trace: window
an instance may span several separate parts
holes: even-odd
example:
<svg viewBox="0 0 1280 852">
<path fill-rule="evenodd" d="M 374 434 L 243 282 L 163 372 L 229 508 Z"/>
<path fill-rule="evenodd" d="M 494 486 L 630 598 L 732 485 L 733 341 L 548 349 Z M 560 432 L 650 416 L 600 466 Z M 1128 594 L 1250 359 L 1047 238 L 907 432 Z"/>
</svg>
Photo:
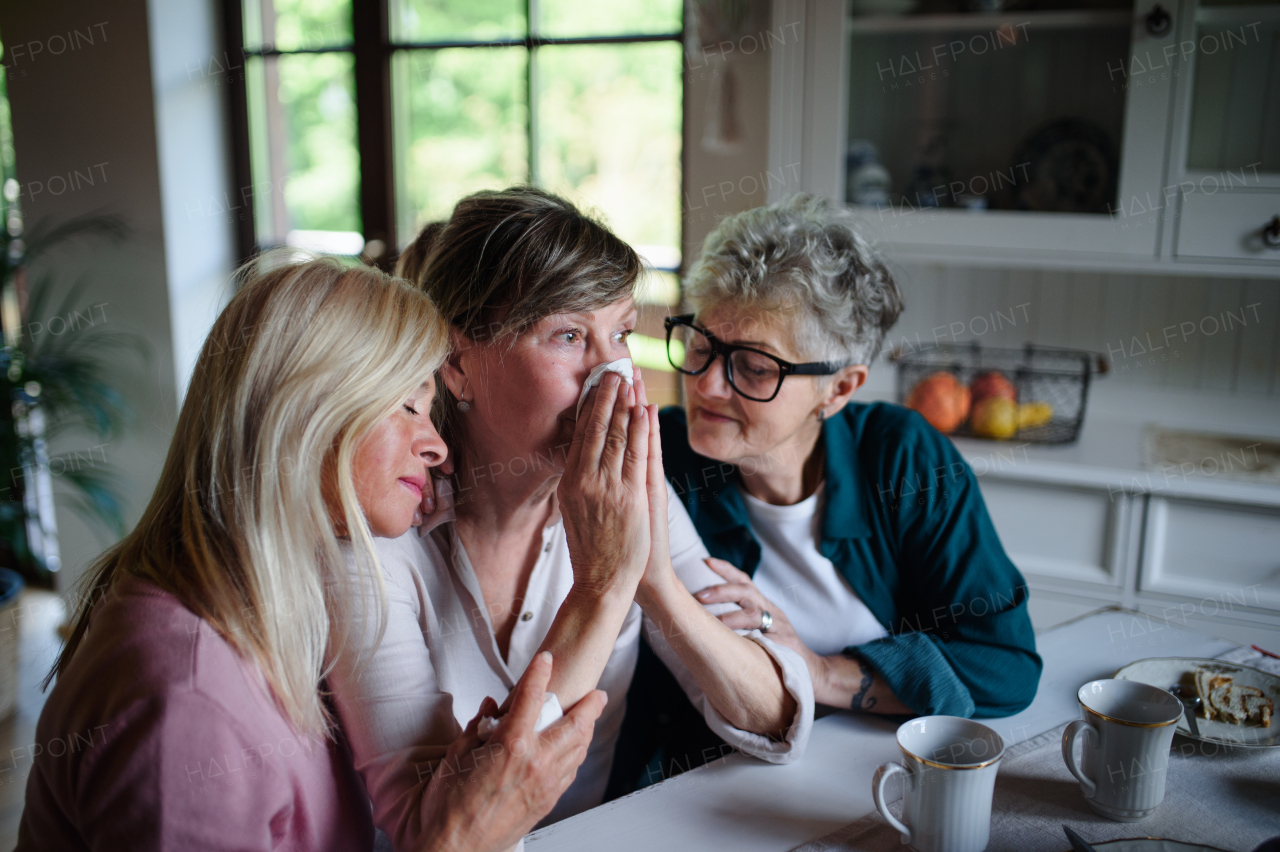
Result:
<svg viewBox="0 0 1280 852">
<path fill-rule="evenodd" d="M 282 244 L 343 254 L 391 257 L 427 222 L 446 217 L 459 197 L 477 190 L 531 181 L 598 213 L 657 269 L 673 272 L 680 266 L 682 85 L 682 1 L 678 0 L 383 0 L 352 4 L 352 0 L 225 0 L 232 50 L 244 54 L 244 92 L 232 110 L 240 128 L 238 173 L 253 215 L 241 232 L 242 252 Z M 655 276 L 649 287 L 652 301 L 669 301 L 678 290 L 671 276 Z"/>
</svg>

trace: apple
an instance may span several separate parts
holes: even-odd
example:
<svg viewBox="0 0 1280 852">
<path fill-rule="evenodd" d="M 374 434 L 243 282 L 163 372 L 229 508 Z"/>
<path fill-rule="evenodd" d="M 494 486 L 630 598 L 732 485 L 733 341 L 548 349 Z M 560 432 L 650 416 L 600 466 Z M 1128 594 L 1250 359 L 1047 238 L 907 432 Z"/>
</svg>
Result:
<svg viewBox="0 0 1280 852">
<path fill-rule="evenodd" d="M 1015 387 L 1004 374 L 998 371 L 986 371 L 976 376 L 970 384 L 973 405 L 990 397 L 1002 397 L 1014 402 L 1017 402 L 1017 392 Z"/>
<path fill-rule="evenodd" d="M 1018 408 L 1016 403 L 1004 396 L 989 396 L 974 405 L 970 423 L 973 433 L 981 437 L 1002 440 L 1013 437 L 1018 429 Z"/>
</svg>

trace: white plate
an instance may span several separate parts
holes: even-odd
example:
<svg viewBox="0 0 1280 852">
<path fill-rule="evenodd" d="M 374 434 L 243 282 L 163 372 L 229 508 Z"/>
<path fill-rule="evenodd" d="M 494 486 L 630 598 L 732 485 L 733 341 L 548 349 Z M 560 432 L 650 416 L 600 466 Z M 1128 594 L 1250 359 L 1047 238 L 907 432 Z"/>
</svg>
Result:
<svg viewBox="0 0 1280 852">
<path fill-rule="evenodd" d="M 1131 663 L 1115 673 L 1113 678 L 1139 681 L 1164 689 L 1176 683 L 1183 683 L 1194 687 L 1194 670 L 1200 666 L 1210 666 L 1232 676 L 1234 684 L 1256 687 L 1272 700 L 1274 706 L 1280 710 L 1280 677 L 1247 666 L 1215 660 L 1188 658 L 1152 658 Z M 1270 727 L 1262 727 L 1255 723 L 1235 724 L 1217 720 L 1207 720 L 1197 712 L 1197 724 L 1202 736 L 1194 737 L 1190 734 L 1185 717 L 1177 722 L 1177 731 L 1189 739 L 1237 747 L 1280 747 L 1280 723 L 1275 712 Z"/>
</svg>

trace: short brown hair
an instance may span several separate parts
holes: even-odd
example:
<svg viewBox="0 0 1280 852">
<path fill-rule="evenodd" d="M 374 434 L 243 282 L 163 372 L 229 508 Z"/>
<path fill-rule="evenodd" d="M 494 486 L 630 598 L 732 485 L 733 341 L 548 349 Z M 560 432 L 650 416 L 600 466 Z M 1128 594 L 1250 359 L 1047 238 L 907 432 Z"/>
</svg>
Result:
<svg viewBox="0 0 1280 852">
<path fill-rule="evenodd" d="M 436 237 L 430 253 L 413 279 L 436 303 L 446 319 L 473 341 L 484 341 L 516 334 L 548 315 L 598 308 L 632 295 L 643 268 L 635 250 L 601 223 L 581 212 L 571 202 L 534 187 L 514 187 L 500 191 L 482 191 L 463 198 Z"/>
<path fill-rule="evenodd" d="M 442 220 L 425 224 L 413 241 L 401 253 L 397 259 L 394 271 L 395 276 L 414 282 L 418 279 L 430 253 L 446 223 Z"/>
</svg>

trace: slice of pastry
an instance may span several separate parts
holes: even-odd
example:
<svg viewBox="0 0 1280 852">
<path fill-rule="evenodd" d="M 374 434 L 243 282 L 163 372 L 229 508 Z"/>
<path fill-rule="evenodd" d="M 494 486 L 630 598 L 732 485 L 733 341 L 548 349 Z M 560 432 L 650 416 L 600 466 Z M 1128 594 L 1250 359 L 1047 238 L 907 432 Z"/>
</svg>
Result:
<svg viewBox="0 0 1280 852">
<path fill-rule="evenodd" d="M 1220 669 L 1197 667 L 1194 674 L 1196 690 L 1202 702 L 1202 711 L 1206 719 L 1213 720 L 1218 714 L 1211 700 L 1211 695 L 1214 689 L 1231 684 L 1232 679 Z"/>
<path fill-rule="evenodd" d="M 1272 700 L 1263 696 L 1247 696 L 1244 701 L 1249 720 L 1256 720 L 1263 727 L 1270 727 L 1271 717 L 1274 709 Z"/>
<path fill-rule="evenodd" d="M 1247 686 L 1238 686 L 1231 683 L 1214 688 L 1211 693 L 1211 703 L 1218 714 L 1226 721 L 1236 724 L 1241 724 L 1247 721 L 1251 715 L 1247 706 L 1248 699 L 1265 699 L 1263 693 L 1258 688 Z M 1259 718 L 1261 713 L 1259 709 Z"/>
</svg>

